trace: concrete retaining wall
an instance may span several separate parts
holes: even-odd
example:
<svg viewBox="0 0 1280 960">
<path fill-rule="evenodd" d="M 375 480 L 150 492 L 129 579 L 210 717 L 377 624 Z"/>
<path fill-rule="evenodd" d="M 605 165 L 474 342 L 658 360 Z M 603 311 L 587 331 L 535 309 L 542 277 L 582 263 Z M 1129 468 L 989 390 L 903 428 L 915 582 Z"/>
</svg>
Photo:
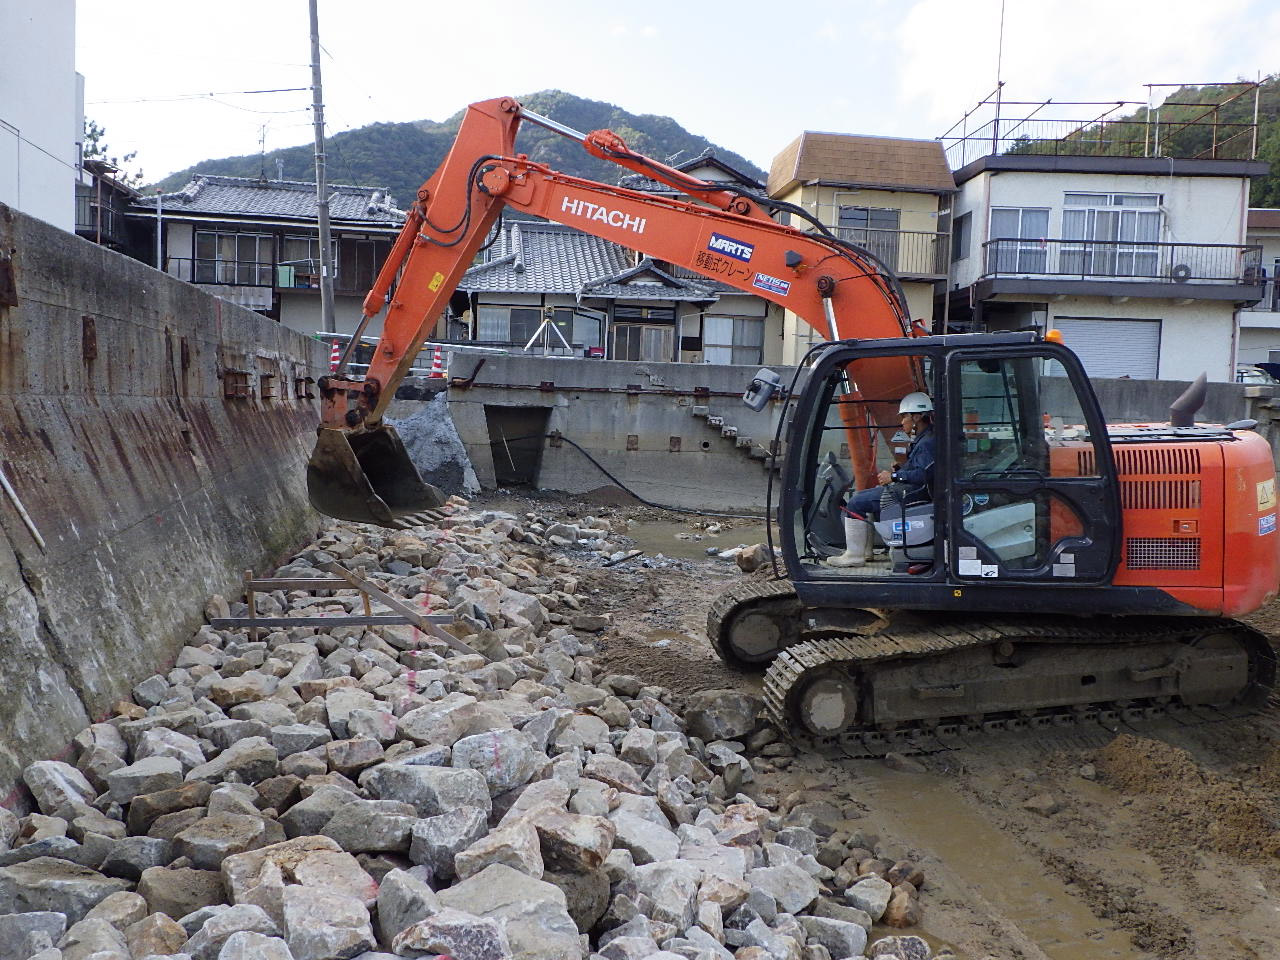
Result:
<svg viewBox="0 0 1280 960">
<path fill-rule="evenodd" d="M 450 410 L 480 483 L 488 489 L 496 485 L 495 456 L 502 465 L 510 438 L 490 434 L 491 408 L 543 408 L 547 411 L 546 432 L 557 431 L 583 447 L 636 494 L 659 503 L 698 509 L 757 512 L 764 508 L 767 473 L 761 462 L 694 413 L 700 406 L 739 429 L 739 435 L 767 448 L 774 436 L 775 406 L 754 414 L 739 399 L 759 367 L 608 361 L 550 357 L 496 356 L 488 359 L 470 389 L 449 388 Z M 581 494 L 613 483 L 570 443 L 543 442 L 536 486 Z M 466 377 L 474 368 L 477 357 L 456 357 L 450 375 Z"/>
<path fill-rule="evenodd" d="M 83 725 L 100 716 L 137 681 L 166 666 L 200 621 L 204 602 L 211 592 L 237 597 L 242 570 L 264 566 L 313 535 L 319 519 L 306 502 L 304 469 L 318 415 L 316 401 L 294 400 L 294 380 L 324 370 L 326 347 L 136 262 L 0 206 L 0 464 L 45 544 L 40 547 L 9 496 L 0 493 L 0 794 L 9 790 L 28 761 L 57 754 Z M 250 397 L 224 400 L 226 371 L 247 373 Z"/>
<path fill-rule="evenodd" d="M 520 456 L 512 436 L 497 430 L 494 408 L 544 409 L 547 433 L 558 431 L 579 444 L 635 493 L 655 502 L 697 509 L 761 511 L 764 507 L 767 475 L 761 464 L 693 413 L 699 406 L 739 428 L 739 435 L 767 448 L 774 435 L 777 405 L 755 415 L 740 403 L 740 395 L 758 368 L 664 363 L 637 363 L 544 357 L 490 356 L 470 388 L 450 388 L 449 407 L 482 487 L 498 486 L 500 468 Z M 1094 387 L 1108 422 L 1168 422 L 1168 406 L 1190 385 L 1178 381 L 1094 380 Z M 543 441 L 534 485 L 579 494 L 612 484 L 610 480 L 571 444 Z M 1229 383 L 1209 383 L 1206 403 L 1197 416 L 1197 421 L 1223 423 L 1247 417 L 1259 418 L 1264 436 L 1280 431 L 1280 411 L 1266 405 L 1268 390 Z M 457 356 L 450 376 L 466 377 L 476 368 L 477 357 Z M 540 428 L 539 417 L 511 417 L 523 434 Z M 789 385 L 793 368 L 774 367 Z"/>
</svg>

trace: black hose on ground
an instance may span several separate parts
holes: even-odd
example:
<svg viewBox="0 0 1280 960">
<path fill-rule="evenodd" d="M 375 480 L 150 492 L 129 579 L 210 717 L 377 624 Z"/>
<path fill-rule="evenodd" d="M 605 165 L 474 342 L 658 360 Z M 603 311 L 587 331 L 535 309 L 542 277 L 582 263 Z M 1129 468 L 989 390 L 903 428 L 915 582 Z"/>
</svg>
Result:
<svg viewBox="0 0 1280 960">
<path fill-rule="evenodd" d="M 591 455 L 588 451 L 571 439 L 561 433 L 554 434 L 536 434 L 513 438 L 503 438 L 508 443 L 531 439 L 558 439 L 568 443 L 577 450 L 614 484 L 645 506 L 683 514 L 735 519 L 764 520 L 764 515 L 755 515 L 728 513 L 693 509 L 657 503 L 644 498 L 627 486 Z"/>
</svg>

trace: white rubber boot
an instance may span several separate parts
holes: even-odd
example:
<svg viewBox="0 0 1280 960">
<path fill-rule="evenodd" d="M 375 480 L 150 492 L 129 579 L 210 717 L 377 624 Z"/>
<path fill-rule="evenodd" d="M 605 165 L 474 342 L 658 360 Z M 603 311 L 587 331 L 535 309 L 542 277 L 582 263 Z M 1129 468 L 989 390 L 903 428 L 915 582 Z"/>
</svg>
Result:
<svg viewBox="0 0 1280 960">
<path fill-rule="evenodd" d="M 846 548 L 843 554 L 831 557 L 827 561 L 830 566 L 837 567 L 850 567 L 861 566 L 865 564 L 865 554 L 871 525 L 865 521 L 851 517 L 845 517 L 843 521 L 846 539 Z"/>
</svg>

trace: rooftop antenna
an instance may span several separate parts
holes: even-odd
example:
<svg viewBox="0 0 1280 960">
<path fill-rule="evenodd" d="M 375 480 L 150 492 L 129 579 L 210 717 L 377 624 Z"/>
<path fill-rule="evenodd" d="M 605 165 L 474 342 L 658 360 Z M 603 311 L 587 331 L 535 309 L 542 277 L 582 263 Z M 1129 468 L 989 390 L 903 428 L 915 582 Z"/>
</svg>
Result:
<svg viewBox="0 0 1280 960">
<path fill-rule="evenodd" d="M 1000 122 L 1001 115 L 1002 93 L 1003 82 L 1002 77 L 1002 66 L 1003 40 L 1005 13 L 1005 0 L 1001 0 L 997 53 L 997 74 L 995 110 L 995 119 L 993 131 L 993 155 L 999 153 Z"/>
<path fill-rule="evenodd" d="M 260 181 L 266 182 L 267 178 L 265 170 L 265 138 L 267 126 L 264 124 L 260 126 L 260 134 L 259 138 L 260 148 Z"/>
<path fill-rule="evenodd" d="M 325 148 L 317 0 L 309 0 L 313 109 L 315 136 L 315 171 L 321 268 L 321 307 L 323 330 L 329 333 L 337 332 L 334 313 L 333 274 Z"/>
</svg>

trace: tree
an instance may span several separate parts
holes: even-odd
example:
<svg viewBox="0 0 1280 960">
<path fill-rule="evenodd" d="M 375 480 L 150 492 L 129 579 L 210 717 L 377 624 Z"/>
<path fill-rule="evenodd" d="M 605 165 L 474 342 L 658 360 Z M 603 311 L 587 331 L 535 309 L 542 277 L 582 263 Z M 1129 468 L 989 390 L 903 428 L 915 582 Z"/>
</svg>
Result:
<svg viewBox="0 0 1280 960">
<path fill-rule="evenodd" d="M 127 186 L 138 188 L 144 183 L 142 168 L 131 171 L 124 168 L 135 160 L 137 152 L 132 151 L 119 158 L 113 155 L 105 140 L 106 130 L 91 119 L 86 118 L 82 146 L 82 160 L 98 160 L 110 165 L 116 171 L 116 179 Z"/>
</svg>

